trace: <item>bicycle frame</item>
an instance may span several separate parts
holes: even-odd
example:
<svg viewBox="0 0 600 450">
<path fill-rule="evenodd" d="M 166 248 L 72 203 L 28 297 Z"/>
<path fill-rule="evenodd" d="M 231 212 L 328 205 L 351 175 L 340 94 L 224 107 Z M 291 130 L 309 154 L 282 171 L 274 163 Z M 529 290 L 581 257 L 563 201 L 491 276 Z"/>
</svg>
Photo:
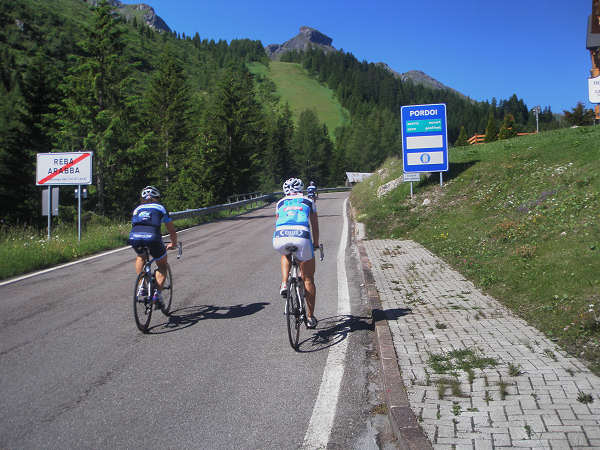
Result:
<svg viewBox="0 0 600 450">
<path fill-rule="evenodd" d="M 162 298 L 162 302 L 156 302 L 152 296 L 158 287 L 158 283 L 156 279 L 157 266 L 153 271 L 153 266 L 156 262 L 157 258 L 150 258 L 149 247 L 144 247 L 142 252 L 139 256 L 145 260 L 142 270 L 138 275 L 135 288 L 133 305 L 135 320 L 138 327 L 143 333 L 148 333 L 150 323 L 153 309 L 159 307 L 165 316 L 169 316 L 171 306 L 173 291 L 173 280 L 170 265 L 166 264 L 165 283 L 162 290 L 163 294 L 166 289 L 168 293 L 167 296 Z M 182 245 L 180 242 L 177 247 L 177 258 L 179 259 L 182 254 Z"/>
</svg>

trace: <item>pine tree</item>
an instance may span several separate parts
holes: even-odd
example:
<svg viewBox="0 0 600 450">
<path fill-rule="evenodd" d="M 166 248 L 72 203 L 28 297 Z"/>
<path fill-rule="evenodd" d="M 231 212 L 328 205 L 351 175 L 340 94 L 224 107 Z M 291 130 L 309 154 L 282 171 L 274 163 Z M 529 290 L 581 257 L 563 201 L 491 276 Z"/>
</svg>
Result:
<svg viewBox="0 0 600 450">
<path fill-rule="evenodd" d="M 595 115 L 594 111 L 591 109 L 586 110 L 582 102 L 578 102 L 576 106 L 570 111 L 563 110 L 565 118 L 570 125 L 575 126 L 589 125 L 593 123 Z"/>
<path fill-rule="evenodd" d="M 263 158 L 262 171 L 262 184 L 265 190 L 274 189 L 278 190 L 284 180 L 294 176 L 291 169 L 291 158 L 292 152 L 291 148 L 294 131 L 294 125 L 290 108 L 287 102 L 280 111 L 275 112 L 275 119 L 268 121 L 268 130 Z"/>
<path fill-rule="evenodd" d="M 190 143 L 190 116 L 189 92 L 182 66 L 173 55 L 172 50 L 168 47 L 160 57 L 160 62 L 157 70 L 153 77 L 149 88 L 146 93 L 146 115 L 149 128 L 154 134 L 156 145 L 154 159 L 162 160 L 161 168 L 157 173 L 164 183 L 164 187 L 168 189 L 170 180 L 179 168 L 178 163 L 183 157 L 185 153 L 185 146 Z"/>
<path fill-rule="evenodd" d="M 500 130 L 498 134 L 498 139 L 508 139 L 513 137 L 517 134 L 514 128 L 515 122 L 513 115 L 507 112 L 504 117 Z"/>
<path fill-rule="evenodd" d="M 29 120 L 26 102 L 22 95 L 17 80 L 13 80 L 9 89 L 5 88 L 5 83 L 0 83 L 0 221 L 13 222 L 24 220 L 30 222 L 34 216 L 33 205 L 37 204 L 37 194 L 34 183 L 35 171 L 35 155 L 29 149 L 28 143 L 27 124 Z"/>
<path fill-rule="evenodd" d="M 262 158 L 262 151 L 264 144 L 264 119 L 260 105 L 255 99 L 252 77 L 244 66 L 236 66 L 224 71 L 209 109 L 206 128 L 201 139 L 201 162 L 204 172 L 201 182 L 206 202 L 219 202 L 225 200 L 229 194 L 251 192 L 258 188 L 260 182 L 257 165 Z"/>
<path fill-rule="evenodd" d="M 498 130 L 495 118 L 494 117 L 494 112 L 490 111 L 486 128 L 485 133 L 485 142 L 492 142 L 497 140 L 498 136 Z"/>
<path fill-rule="evenodd" d="M 298 121 L 296 131 L 292 140 L 293 158 L 295 176 L 307 181 L 314 180 L 318 185 L 325 184 L 329 181 L 329 173 L 328 166 L 333 148 L 326 129 L 319 121 L 316 113 L 312 110 L 305 110 L 301 112 Z"/>
<path fill-rule="evenodd" d="M 459 135 L 457 139 L 454 144 L 454 145 L 458 147 L 461 146 L 467 146 L 468 144 L 468 140 L 466 131 L 464 126 L 461 126 Z"/>
<path fill-rule="evenodd" d="M 123 38 L 124 31 L 113 14 L 111 6 L 103 0 L 95 10 L 92 26 L 87 31 L 86 39 L 81 43 L 83 56 L 79 56 L 76 65 L 70 70 L 61 87 L 64 97 L 62 104 L 58 107 L 57 122 L 60 128 L 56 134 L 56 147 L 62 151 L 94 151 L 95 178 L 97 191 L 97 206 L 100 213 L 104 214 L 107 210 L 107 200 L 119 200 L 122 184 L 116 182 L 116 173 L 123 164 L 122 150 L 129 145 L 121 139 L 127 134 L 128 124 L 131 114 L 127 107 L 125 87 L 130 80 L 127 76 L 128 68 L 123 56 L 125 46 Z"/>
</svg>

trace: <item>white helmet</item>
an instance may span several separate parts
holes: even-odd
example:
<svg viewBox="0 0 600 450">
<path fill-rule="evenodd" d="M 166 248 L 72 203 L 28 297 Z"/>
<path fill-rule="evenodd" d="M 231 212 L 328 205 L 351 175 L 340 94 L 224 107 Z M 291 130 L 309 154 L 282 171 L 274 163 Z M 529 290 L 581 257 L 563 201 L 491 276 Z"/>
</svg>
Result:
<svg viewBox="0 0 600 450">
<path fill-rule="evenodd" d="M 302 180 L 297 178 L 291 178 L 287 180 L 286 180 L 283 185 L 283 190 L 286 195 L 298 193 L 302 193 L 304 186 Z"/>
<path fill-rule="evenodd" d="M 160 197 L 160 193 L 158 189 L 156 187 L 152 186 L 146 186 L 141 192 L 141 197 L 144 199 L 158 198 Z"/>
</svg>

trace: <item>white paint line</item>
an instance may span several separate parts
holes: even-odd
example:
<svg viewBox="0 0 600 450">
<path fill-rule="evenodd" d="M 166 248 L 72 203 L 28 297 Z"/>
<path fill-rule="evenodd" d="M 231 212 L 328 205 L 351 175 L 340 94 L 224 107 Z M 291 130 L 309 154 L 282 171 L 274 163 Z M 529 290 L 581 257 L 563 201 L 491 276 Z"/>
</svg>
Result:
<svg viewBox="0 0 600 450">
<path fill-rule="evenodd" d="M 75 261 L 57 266 L 36 272 L 31 273 L 17 278 L 12 279 L 2 282 L 0 282 L 0 286 L 4 286 L 10 284 L 43 274 L 64 268 L 70 266 L 88 261 L 99 258 L 114 253 L 127 249 L 132 248 L 129 246 L 123 247 L 96 255 Z"/>
<path fill-rule="evenodd" d="M 305 437 L 302 448 L 307 449 L 325 449 L 328 443 L 334 421 L 339 393 L 343 376 L 349 336 L 346 336 L 343 340 L 334 346 L 330 347 L 323 375 L 322 381 Z M 338 302 L 338 315 L 343 316 L 351 314 L 350 306 L 349 290 L 345 267 L 345 255 L 348 233 L 347 204 L 348 199 L 343 203 L 343 226 L 337 258 Z"/>
<path fill-rule="evenodd" d="M 127 246 L 116 249 L 108 251 L 82 259 L 46 269 L 40 271 L 34 272 L 15 278 L 0 282 L 0 287 L 47 273 L 67 267 L 99 258 L 127 249 L 131 249 L 131 246 Z M 191 229 L 181 230 L 177 232 L 178 235 Z M 163 236 L 164 237 L 168 236 L 168 234 Z"/>
</svg>

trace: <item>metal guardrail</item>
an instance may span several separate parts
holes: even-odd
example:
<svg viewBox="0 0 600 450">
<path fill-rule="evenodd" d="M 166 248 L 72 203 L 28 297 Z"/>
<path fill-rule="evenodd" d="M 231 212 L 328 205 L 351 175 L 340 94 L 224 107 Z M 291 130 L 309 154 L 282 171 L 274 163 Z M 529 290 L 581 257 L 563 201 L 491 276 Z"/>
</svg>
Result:
<svg viewBox="0 0 600 450">
<path fill-rule="evenodd" d="M 274 201 L 278 198 L 284 196 L 284 192 L 280 191 L 266 194 L 256 193 L 243 194 L 230 196 L 227 198 L 238 198 L 246 196 L 250 196 L 250 198 L 229 203 L 195 209 L 189 209 L 182 211 L 173 212 L 168 215 L 174 220 L 178 220 L 198 216 L 207 215 L 226 210 L 232 211 L 247 205 L 255 203 L 257 204 L 262 201 L 266 202 L 270 202 Z M 325 188 L 317 190 L 319 193 L 330 192 L 347 191 L 351 190 L 351 187 L 339 187 L 335 188 Z"/>
</svg>

